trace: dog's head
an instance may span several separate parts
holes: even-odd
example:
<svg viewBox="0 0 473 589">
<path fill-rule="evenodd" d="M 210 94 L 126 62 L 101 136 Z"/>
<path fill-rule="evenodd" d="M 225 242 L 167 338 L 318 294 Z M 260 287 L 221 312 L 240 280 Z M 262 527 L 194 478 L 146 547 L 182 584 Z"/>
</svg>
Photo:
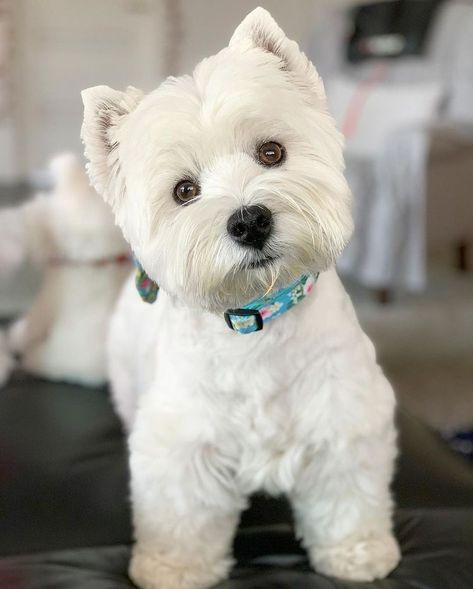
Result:
<svg viewBox="0 0 473 589">
<path fill-rule="evenodd" d="M 83 91 L 85 113 L 82 133 L 92 183 L 113 208 L 116 219 L 147 273 L 165 290 L 188 304 L 215 311 L 240 306 L 271 288 L 283 286 L 303 273 L 323 270 L 333 264 L 352 232 L 350 193 L 343 175 L 342 138 L 327 110 L 323 84 L 312 64 L 265 10 L 257 8 L 237 28 L 227 48 L 198 64 L 192 76 L 167 79 L 157 90 L 145 96 L 133 87 L 121 92 L 102 86 Z"/>
</svg>

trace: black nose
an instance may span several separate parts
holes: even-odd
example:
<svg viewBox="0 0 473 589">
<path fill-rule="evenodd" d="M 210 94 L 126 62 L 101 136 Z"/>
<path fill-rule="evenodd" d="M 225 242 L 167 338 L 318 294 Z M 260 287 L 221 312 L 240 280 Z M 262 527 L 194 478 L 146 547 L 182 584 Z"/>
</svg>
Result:
<svg viewBox="0 0 473 589">
<path fill-rule="evenodd" d="M 272 215 L 271 211 L 266 207 L 262 205 L 254 205 L 247 207 L 243 207 L 232 214 L 228 220 L 227 225 L 227 230 L 232 239 L 241 245 L 250 246 L 258 249 L 262 249 L 271 232 L 273 224 Z"/>
</svg>

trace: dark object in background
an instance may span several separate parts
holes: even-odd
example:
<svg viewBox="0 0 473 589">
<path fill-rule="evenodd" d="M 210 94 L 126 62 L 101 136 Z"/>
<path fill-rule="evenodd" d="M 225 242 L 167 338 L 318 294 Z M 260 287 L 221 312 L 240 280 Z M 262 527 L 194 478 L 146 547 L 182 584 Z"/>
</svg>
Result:
<svg viewBox="0 0 473 589">
<path fill-rule="evenodd" d="M 435 13 L 443 0 L 387 0 L 389 1 L 366 4 L 356 7 L 351 11 L 353 30 L 347 44 L 347 58 L 349 62 L 354 63 L 373 58 L 393 58 L 410 55 L 418 55 L 422 53 L 429 30 L 434 20 Z"/>
</svg>

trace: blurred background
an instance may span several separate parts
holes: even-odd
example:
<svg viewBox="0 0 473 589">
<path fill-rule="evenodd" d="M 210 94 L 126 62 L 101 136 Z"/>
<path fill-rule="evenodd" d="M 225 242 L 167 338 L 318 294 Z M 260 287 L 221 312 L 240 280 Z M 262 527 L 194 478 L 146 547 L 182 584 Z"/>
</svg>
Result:
<svg viewBox="0 0 473 589">
<path fill-rule="evenodd" d="M 299 42 L 324 77 L 330 107 L 346 137 L 347 174 L 355 197 L 356 232 L 339 265 L 340 272 L 355 302 L 362 324 L 375 342 L 381 362 L 404 405 L 447 436 L 466 431 L 459 445 L 473 456 L 473 446 L 467 435 L 473 426 L 473 3 L 466 1 L 444 0 L 389 1 L 366 4 L 317 0 L 216 0 L 0 0 L 0 207 L 18 204 L 38 189 L 49 186 L 48 162 L 55 153 L 70 150 L 82 153 L 79 136 L 82 114 L 80 90 L 100 83 L 121 89 L 130 84 L 151 91 L 166 75 L 189 72 L 198 61 L 223 47 L 240 20 L 259 3 L 269 9 L 288 35 Z M 12 280 L 0 281 L 0 316 L 7 317 L 23 312 L 31 302 L 39 278 L 25 268 Z"/>
</svg>

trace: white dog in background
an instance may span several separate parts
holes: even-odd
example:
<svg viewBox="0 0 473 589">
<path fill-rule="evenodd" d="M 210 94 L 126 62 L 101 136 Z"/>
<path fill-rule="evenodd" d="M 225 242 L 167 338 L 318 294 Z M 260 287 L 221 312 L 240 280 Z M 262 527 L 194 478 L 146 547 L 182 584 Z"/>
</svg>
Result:
<svg viewBox="0 0 473 589">
<path fill-rule="evenodd" d="M 352 230 L 349 190 L 343 175 L 342 139 L 327 109 L 323 85 L 312 64 L 263 9 L 256 9 L 237 27 L 228 47 L 198 65 L 192 76 L 170 78 L 146 97 L 132 87 L 122 93 L 103 86 L 84 91 L 85 118 L 82 132 L 92 183 L 113 209 L 117 221 L 146 272 L 161 288 L 155 305 L 141 303 L 131 284 L 124 291 L 114 317 L 110 342 L 111 377 L 117 409 L 130 430 L 132 500 L 136 540 L 129 575 L 143 589 L 206 589 L 227 575 L 232 564 L 231 545 L 240 514 L 250 494 L 258 490 L 288 496 L 294 508 L 297 530 L 316 571 L 345 579 L 368 580 L 385 577 L 398 563 L 400 553 L 392 532 L 392 502 L 389 489 L 396 451 L 393 392 L 377 364 L 373 346 L 360 328 L 353 309 L 333 267 Z M 295 307 L 269 322 L 266 317 L 279 315 L 286 286 Z M 264 296 L 268 306 L 261 308 L 253 299 Z"/>
<path fill-rule="evenodd" d="M 10 328 L 7 337 L 9 350 L 19 355 L 21 366 L 32 373 L 56 380 L 64 380 L 92 386 L 104 384 L 107 378 L 105 342 L 112 310 L 123 283 L 130 271 L 129 249 L 114 221 L 109 209 L 91 187 L 82 164 L 74 155 L 65 154 L 53 160 L 51 168 L 55 186 L 51 194 L 40 194 L 22 206 L 0 211 L 0 225 L 4 228 L 1 247 L 4 252 L 4 262 L 0 264 L 3 276 L 28 259 L 41 267 L 43 273 L 41 287 L 30 310 Z M 12 363 L 7 361 L 7 368 L 11 369 Z"/>
</svg>

